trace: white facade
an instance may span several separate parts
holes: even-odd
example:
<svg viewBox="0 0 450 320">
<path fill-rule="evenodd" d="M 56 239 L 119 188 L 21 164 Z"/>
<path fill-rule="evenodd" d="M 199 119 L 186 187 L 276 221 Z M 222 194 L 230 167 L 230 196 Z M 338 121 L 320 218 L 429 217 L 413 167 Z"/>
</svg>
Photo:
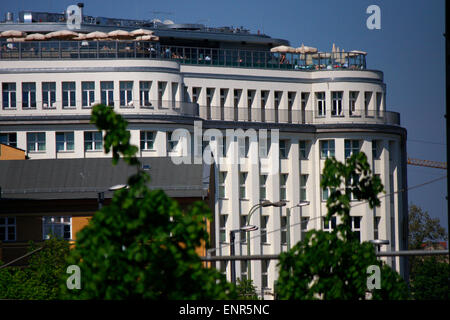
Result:
<svg viewBox="0 0 450 320">
<path fill-rule="evenodd" d="M 285 140 L 286 157 L 278 159 L 278 150 L 273 140 L 268 158 L 279 165 L 279 172 L 271 174 L 261 169 L 258 141 L 250 142 L 248 155 L 241 164 L 223 163 L 216 166 L 216 194 L 214 220 L 214 245 L 217 255 L 229 255 L 229 232 L 248 223 L 259 227 L 258 231 L 251 232 L 250 254 L 277 254 L 287 249 L 284 239 L 286 208 L 295 206 L 301 199 L 310 201 L 309 206 L 291 209 L 291 247 L 300 240 L 300 217 L 309 218 L 307 229 L 323 229 L 322 217 L 326 216 L 326 206 L 320 187 L 320 177 L 325 161 L 321 155 L 321 141 L 334 140 L 334 156 L 341 161 L 345 161 L 346 140 L 366 153 L 375 174 L 380 174 L 387 196 L 381 199 L 381 207 L 371 211 L 367 205 L 354 201 L 351 216 L 360 217 L 360 241 L 374 240 L 376 229 L 379 239 L 389 239 L 391 244 L 382 248 L 388 251 L 405 249 L 406 194 L 400 191 L 406 187 L 406 130 L 400 127 L 397 114 L 386 112 L 385 86 L 381 72 L 368 70 L 332 70 L 314 71 L 278 70 L 186 65 L 173 61 L 154 59 L 121 59 L 105 60 L 80 59 L 76 60 L 22 60 L 0 61 L 0 85 L 3 97 L 0 112 L 0 132 L 2 139 L 16 138 L 16 146 L 27 151 L 30 159 L 106 157 L 103 150 L 95 147 L 88 132 L 96 132 L 95 127 L 89 123 L 90 105 L 102 101 L 102 83 L 113 81 L 114 109 L 128 118 L 132 144 L 139 146 L 142 157 L 170 156 L 168 136 L 171 131 L 182 127 L 194 133 L 194 121 L 202 121 L 203 129 L 255 129 L 279 130 L 279 140 Z M 251 276 L 259 290 L 267 284 L 266 292 L 273 292 L 273 285 L 278 273 L 275 259 L 267 265 L 259 261 L 251 262 Z M 272 201 L 287 200 L 287 206 L 283 208 L 264 208 L 254 212 L 250 222 L 244 219 L 252 206 L 264 199 Z M 44 105 L 43 83 L 54 83 L 55 93 L 54 103 Z M 94 101 L 83 107 L 83 88 L 88 88 L 85 82 L 94 82 Z M 23 93 L 24 83 L 34 83 L 36 104 L 30 103 L 30 95 Z M 236 254 L 247 254 L 247 246 L 236 234 Z M 399 258 L 386 260 L 400 272 L 405 272 Z M 227 147 L 227 158 L 231 157 L 230 150 L 239 151 L 238 142 L 233 140 Z M 237 278 L 245 275 L 247 269 L 238 261 L 236 265 Z M 151 82 L 148 95 L 142 98 L 141 82 Z M 72 107 L 70 94 L 66 82 L 74 83 L 75 99 Z M 266 198 L 261 195 L 261 174 L 267 174 L 265 185 Z M 10 86 L 4 84 L 15 84 L 15 106 L 11 102 Z M 223 271 L 230 277 L 230 262 Z M 145 104 L 146 99 L 152 103 L 152 108 Z M 266 237 L 261 237 L 262 230 L 267 232 Z M 226 173 L 224 183 L 221 172 Z M 301 186 L 301 179 L 307 183 Z"/>
</svg>

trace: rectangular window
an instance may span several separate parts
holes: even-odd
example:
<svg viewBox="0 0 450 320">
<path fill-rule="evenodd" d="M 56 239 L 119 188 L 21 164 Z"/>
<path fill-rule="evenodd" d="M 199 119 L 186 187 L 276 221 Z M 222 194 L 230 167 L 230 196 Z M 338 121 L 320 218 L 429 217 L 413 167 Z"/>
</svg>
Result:
<svg viewBox="0 0 450 320">
<path fill-rule="evenodd" d="M 302 240 L 305 239 L 306 234 L 308 231 L 308 229 L 309 217 L 302 217 L 301 220 L 301 238 Z"/>
<path fill-rule="evenodd" d="M 321 140 L 320 143 L 320 151 L 321 149 L 320 155 L 321 159 L 324 159 L 330 157 L 335 157 L 335 141 L 333 140 Z"/>
<path fill-rule="evenodd" d="M 178 145 L 178 140 L 174 140 L 172 137 L 173 132 L 167 132 L 167 142 L 168 152 L 171 152 L 176 151 L 177 143 Z"/>
<path fill-rule="evenodd" d="M 349 94 L 349 115 L 351 116 L 356 114 L 357 112 L 356 108 L 356 104 L 359 93 L 358 91 L 350 91 Z"/>
<path fill-rule="evenodd" d="M 300 201 L 307 201 L 307 186 L 308 174 L 300 174 Z"/>
<path fill-rule="evenodd" d="M 249 153 L 250 139 L 249 137 L 240 137 L 238 138 L 239 156 L 241 158 L 247 158 Z"/>
<path fill-rule="evenodd" d="M 56 135 L 56 148 L 57 152 L 64 151 L 73 151 L 74 149 L 74 133 L 72 132 L 57 132 Z"/>
<path fill-rule="evenodd" d="M 327 188 L 323 188 L 322 191 L 322 201 L 327 201 L 331 193 L 334 189 Z M 323 179 L 322 175 L 321 177 L 321 181 Z"/>
<path fill-rule="evenodd" d="M 354 190 L 352 186 L 354 183 L 355 182 L 357 183 L 359 179 L 359 175 L 355 175 L 351 177 L 349 181 L 346 181 L 346 188 L 345 192 L 349 195 L 349 199 L 350 201 L 354 201 L 358 200 L 353 191 Z"/>
<path fill-rule="evenodd" d="M 302 92 L 301 95 L 301 105 L 302 111 L 305 111 L 308 103 L 309 97 L 310 94 L 306 92 Z"/>
<path fill-rule="evenodd" d="M 112 81 L 103 81 L 100 83 L 101 89 L 101 102 L 103 105 L 110 106 L 114 107 L 114 82 Z"/>
<path fill-rule="evenodd" d="M 0 143 L 11 146 L 12 147 L 17 147 L 17 134 L 15 133 L 0 133 Z"/>
<path fill-rule="evenodd" d="M 201 87 L 193 87 L 192 90 L 192 101 L 193 103 L 197 103 L 200 95 L 201 89 Z"/>
<path fill-rule="evenodd" d="M 358 140 L 345 140 L 345 158 L 348 158 L 355 154 L 359 153 L 360 149 L 360 141 Z"/>
<path fill-rule="evenodd" d="M 74 108 L 76 105 L 76 86 L 75 82 L 62 82 L 62 92 L 63 108 Z"/>
<path fill-rule="evenodd" d="M 248 261 L 244 260 L 241 260 L 241 278 L 242 280 L 246 280 L 247 279 L 248 265 Z"/>
<path fill-rule="evenodd" d="M 325 92 L 316 92 L 316 105 L 317 115 L 320 116 L 325 116 L 326 114 L 326 107 Z"/>
<path fill-rule="evenodd" d="M 269 217 L 270 216 L 265 215 L 261 215 L 261 222 L 260 224 L 261 228 L 260 232 L 261 236 L 261 243 L 266 244 L 267 242 L 267 228 Z"/>
<path fill-rule="evenodd" d="M 15 109 L 16 107 L 16 83 L 3 83 L 2 86 L 2 93 L 3 109 Z"/>
<path fill-rule="evenodd" d="M 219 172 L 219 185 L 218 183 L 219 190 L 219 198 L 226 198 L 226 187 L 225 189 L 226 177 L 227 173 L 225 172 Z"/>
<path fill-rule="evenodd" d="M 228 263 L 228 261 L 220 261 L 220 273 L 221 273 L 226 276 L 226 272 Z"/>
<path fill-rule="evenodd" d="M 333 216 L 331 217 L 331 221 L 326 221 L 325 217 L 322 217 L 323 229 L 323 231 L 330 232 L 331 232 L 336 229 L 336 218 L 337 217 Z"/>
<path fill-rule="evenodd" d="M 289 152 L 290 148 L 290 141 L 288 140 L 279 140 L 279 146 L 280 158 L 283 159 L 287 159 L 288 157 Z"/>
<path fill-rule="evenodd" d="M 260 177 L 260 200 L 266 200 L 266 188 L 267 178 L 268 176 L 264 174 L 261 174 Z"/>
<path fill-rule="evenodd" d="M 133 106 L 133 100 L 132 96 L 133 86 L 133 81 L 121 81 L 119 82 L 120 96 L 120 105 L 123 106 Z"/>
<path fill-rule="evenodd" d="M 144 107 L 148 107 L 152 106 L 151 102 L 150 101 L 150 91 L 152 83 L 151 81 L 140 81 L 139 85 L 140 87 L 140 106 Z"/>
<path fill-rule="evenodd" d="M 372 154 L 373 160 L 380 160 L 381 154 L 381 141 L 379 140 L 372 140 Z"/>
<path fill-rule="evenodd" d="M 141 150 L 152 150 L 154 149 L 154 145 L 155 133 L 152 131 L 141 131 L 140 134 L 140 146 Z"/>
<path fill-rule="evenodd" d="M 224 214 L 220 214 L 222 215 L 219 215 L 219 241 L 222 243 L 226 242 L 226 226 L 228 215 Z"/>
<path fill-rule="evenodd" d="M 358 240 L 361 241 L 361 227 L 360 229 L 361 221 L 361 217 L 355 216 L 356 217 L 351 217 L 352 229 L 353 232 L 355 233 Z"/>
<path fill-rule="evenodd" d="M 271 146 L 271 140 L 270 136 L 266 136 L 268 137 L 260 137 L 259 142 L 259 156 L 262 158 L 267 158 L 269 154 Z"/>
<path fill-rule="evenodd" d="M 281 216 L 280 220 L 281 236 L 281 244 L 287 244 L 287 217 L 285 216 Z"/>
<path fill-rule="evenodd" d="M 295 99 L 296 95 L 296 92 L 288 92 L 288 110 L 290 110 L 291 111 L 294 104 Z"/>
<path fill-rule="evenodd" d="M 95 82 L 91 81 L 89 82 L 82 82 L 82 107 L 92 107 L 94 103 L 95 95 Z"/>
<path fill-rule="evenodd" d="M 99 151 L 103 149 L 103 141 L 102 132 L 84 132 L 84 141 L 85 151 Z"/>
<path fill-rule="evenodd" d="M 379 227 L 381 219 L 381 217 L 374 217 L 374 238 L 375 240 L 379 239 Z"/>
<path fill-rule="evenodd" d="M 372 92 L 365 92 L 364 96 L 364 100 L 365 116 L 370 116 L 369 112 L 371 99 L 372 97 Z"/>
<path fill-rule="evenodd" d="M 233 92 L 233 99 L 234 115 L 234 119 L 236 122 L 239 118 L 239 106 L 242 94 L 242 90 L 240 89 L 234 89 Z"/>
<path fill-rule="evenodd" d="M 28 83 L 24 82 L 23 84 L 22 82 L 22 108 L 25 109 L 36 109 L 36 84 L 33 82 Z"/>
<path fill-rule="evenodd" d="M 46 141 L 45 132 L 34 132 L 30 133 L 27 133 L 27 151 L 30 152 L 41 152 L 46 150 Z"/>
<path fill-rule="evenodd" d="M 167 82 L 164 82 L 158 81 L 158 106 L 160 107 L 162 106 L 162 102 L 164 98 L 167 85 Z"/>
<path fill-rule="evenodd" d="M 307 147 L 308 147 L 307 142 L 308 141 L 300 140 L 299 143 L 299 151 L 300 159 L 304 160 L 308 159 L 309 153 Z"/>
<path fill-rule="evenodd" d="M 261 263 L 261 275 L 262 287 L 264 288 L 268 288 L 268 271 L 270 263 L 270 260 L 262 260 Z"/>
<path fill-rule="evenodd" d="M 67 240 L 71 240 L 72 236 L 71 235 L 71 217 L 63 216 L 52 216 L 54 217 L 48 216 L 50 217 L 43 217 L 43 239 L 46 240 L 50 238 L 50 236 L 54 236 L 57 238 Z"/>
<path fill-rule="evenodd" d="M 247 221 L 248 217 L 247 215 L 240 215 L 240 226 L 241 228 L 247 225 L 248 219 Z M 247 232 L 240 232 L 240 240 L 243 244 L 244 243 L 248 240 L 246 240 Z"/>
<path fill-rule="evenodd" d="M 280 174 L 280 200 L 287 200 L 287 193 L 286 188 L 287 190 L 287 184 L 288 174 Z"/>
<path fill-rule="evenodd" d="M 56 108 L 56 83 L 54 82 L 43 82 L 42 85 L 42 97 L 43 107 L 44 109 L 51 108 Z"/>
<path fill-rule="evenodd" d="M 377 117 L 380 116 L 382 100 L 382 94 L 381 92 L 377 92 L 376 95 L 376 113 Z"/>
<path fill-rule="evenodd" d="M 336 92 L 332 92 L 332 106 L 331 115 L 334 116 L 343 116 L 342 101 L 343 92 L 341 91 L 334 91 Z"/>
<path fill-rule="evenodd" d="M 246 192 L 246 188 L 247 172 L 240 172 L 239 175 L 239 191 L 240 199 L 246 199 L 247 195 Z"/>
<path fill-rule="evenodd" d="M 0 241 L 15 241 L 16 239 L 16 218 L 14 217 L 0 217 Z"/>
<path fill-rule="evenodd" d="M 281 102 L 283 92 L 281 91 L 274 91 L 274 109 L 278 109 Z"/>
<path fill-rule="evenodd" d="M 262 90 L 261 93 L 261 108 L 264 109 L 266 107 L 267 101 L 269 95 L 269 91 L 265 90 Z"/>
</svg>

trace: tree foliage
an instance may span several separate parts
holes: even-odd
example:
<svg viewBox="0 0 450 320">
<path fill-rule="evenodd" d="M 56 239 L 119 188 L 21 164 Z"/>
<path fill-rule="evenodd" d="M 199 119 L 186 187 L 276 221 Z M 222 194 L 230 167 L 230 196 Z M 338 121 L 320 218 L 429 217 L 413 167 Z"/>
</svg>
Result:
<svg viewBox="0 0 450 320">
<path fill-rule="evenodd" d="M 277 295 L 281 299 L 408 299 L 408 292 L 407 285 L 399 275 L 388 266 L 381 263 L 375 256 L 374 246 L 370 243 L 359 243 L 351 229 L 350 204 L 351 194 L 359 200 L 366 200 L 371 208 L 378 206 L 380 202 L 377 195 L 384 190 L 380 180 L 377 176 L 372 176 L 369 164 L 364 153 L 359 153 L 351 156 L 344 165 L 332 157 L 326 160 L 321 183 L 321 188 L 330 188 L 331 192 L 327 202 L 327 214 L 326 219 L 330 220 L 333 215 L 340 216 L 342 223 L 330 233 L 319 230 L 309 231 L 302 242 L 297 243 L 290 251 L 281 254 L 279 265 L 280 271 L 277 286 Z M 369 293 L 367 287 L 368 274 L 366 269 L 371 265 L 379 266 L 381 271 L 381 289 L 374 289 Z"/>
<path fill-rule="evenodd" d="M 69 263 L 78 265 L 81 270 L 81 290 L 66 291 L 66 295 L 71 298 L 93 299 L 223 299 L 236 297 L 234 288 L 217 270 L 204 267 L 195 249 L 208 240 L 208 235 L 204 226 L 204 219 L 210 217 L 210 211 L 203 202 L 195 202 L 188 211 L 183 211 L 176 202 L 160 190 L 149 190 L 146 185 L 150 178 L 141 168 L 139 161 L 135 155 L 137 148 L 130 145 L 126 121 L 119 115 L 115 114 L 112 109 L 102 105 L 97 105 L 93 108 L 92 121 L 101 130 L 106 130 L 105 151 L 113 153 L 113 163 L 117 163 L 121 157 L 129 164 L 136 167 L 136 173 L 127 179 L 129 188 L 115 191 L 110 205 L 105 206 L 94 215 L 88 226 L 79 232 L 76 247 L 71 253 Z"/>
<path fill-rule="evenodd" d="M 448 235 L 444 228 L 440 224 L 439 218 L 432 218 L 427 211 L 424 211 L 419 207 L 413 204 L 409 207 L 409 226 L 408 245 L 410 250 L 422 249 L 422 244 L 428 243 L 429 244 L 435 241 L 441 240 L 446 241 L 448 240 Z"/>
<path fill-rule="evenodd" d="M 68 241 L 52 238 L 44 242 L 43 249 L 33 254 L 30 258 L 27 266 L 21 267 L 7 267 L 0 270 L 0 299 L 37 300 L 43 300 L 58 299 L 60 294 L 60 288 L 61 278 L 66 270 L 66 259 L 69 253 L 69 246 Z M 36 250 L 37 246 L 31 242 L 30 252 Z"/>
<path fill-rule="evenodd" d="M 238 278 L 236 288 L 239 300 L 258 300 L 258 296 L 256 292 L 256 288 L 253 284 L 253 280 L 249 279 L 244 279 Z"/>
</svg>

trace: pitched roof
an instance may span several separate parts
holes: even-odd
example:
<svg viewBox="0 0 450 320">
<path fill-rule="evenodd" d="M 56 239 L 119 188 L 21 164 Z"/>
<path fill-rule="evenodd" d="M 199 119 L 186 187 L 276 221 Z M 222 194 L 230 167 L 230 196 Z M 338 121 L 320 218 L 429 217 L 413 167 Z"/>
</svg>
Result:
<svg viewBox="0 0 450 320">
<path fill-rule="evenodd" d="M 128 165 L 121 160 L 116 166 L 112 165 L 111 158 L 86 158 L 82 159 L 56 159 L 34 160 L 11 160 L 0 161 L 0 185 L 2 198 L 37 199 L 82 199 L 97 198 L 97 192 L 105 192 L 105 197 L 111 197 L 112 192 L 107 191 L 111 186 L 127 183 L 128 177 L 134 173 L 136 169 Z M 175 165 L 169 157 L 153 157 L 149 158 L 140 158 L 142 165 L 151 167 L 148 171 L 150 178 L 149 189 L 163 189 L 170 197 L 201 197 L 207 195 L 208 184 L 203 183 L 204 178 L 209 180 L 209 170 L 200 164 L 185 164 Z"/>
</svg>

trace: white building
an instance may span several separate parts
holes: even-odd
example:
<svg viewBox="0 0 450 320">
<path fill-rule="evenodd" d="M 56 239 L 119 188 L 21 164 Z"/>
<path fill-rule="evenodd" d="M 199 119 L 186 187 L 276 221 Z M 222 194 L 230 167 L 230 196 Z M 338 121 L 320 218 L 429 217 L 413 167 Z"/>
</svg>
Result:
<svg viewBox="0 0 450 320">
<path fill-rule="evenodd" d="M 217 255 L 229 255 L 229 232 L 247 224 L 256 225 L 259 229 L 250 233 L 250 254 L 277 254 L 287 249 L 286 228 L 286 208 L 293 207 L 303 200 L 310 201 L 310 205 L 291 209 L 290 244 L 298 242 L 303 231 L 314 229 L 330 230 L 332 224 L 325 226 L 322 219 L 326 214 L 326 192 L 319 187 L 325 156 L 334 156 L 342 162 L 351 152 L 364 151 L 384 185 L 387 195 L 381 199 L 381 207 L 371 211 L 367 204 L 354 201 L 355 208 L 351 212 L 354 230 L 359 231 L 361 240 L 386 239 L 391 242 L 381 250 L 391 251 L 406 249 L 407 233 L 407 209 L 406 184 L 406 130 L 401 127 L 398 113 L 386 111 L 386 88 L 382 72 L 366 68 L 365 54 L 358 53 L 336 56 L 332 54 L 312 55 L 286 54 L 288 64 L 280 64 L 281 54 L 270 53 L 270 47 L 289 43 L 286 41 L 249 33 L 245 30 L 230 32 L 224 29 L 211 32 L 197 25 L 168 25 L 154 29 L 161 43 L 128 41 L 52 41 L 11 43 L 0 37 L 0 84 L 2 92 L 0 115 L 0 141 L 26 150 L 30 159 L 109 157 L 103 152 L 101 136 L 89 121 L 92 105 L 101 102 L 110 105 L 128 120 L 132 143 L 140 147 L 140 157 L 153 157 L 177 155 L 171 132 L 182 127 L 194 134 L 194 121 L 199 121 L 203 129 L 230 129 L 279 130 L 279 146 L 272 140 L 268 156 L 271 166 L 260 166 L 259 141 L 232 139 L 226 147 L 226 159 L 231 160 L 233 150 L 243 156 L 241 163 L 223 163 L 215 166 L 215 207 L 211 245 Z M 251 276 L 258 289 L 270 294 L 277 276 L 276 260 L 251 262 Z M 64 24 L 34 23 L 26 20 L 19 23 L 8 22 L 0 23 L 0 31 L 12 29 L 44 33 L 64 28 Z M 288 202 L 285 208 L 259 208 L 247 222 L 249 209 L 263 200 Z M 85 23 L 81 31 L 110 31 L 117 28 L 110 25 Z M 236 254 L 246 254 L 248 249 L 240 234 L 236 234 Z M 406 271 L 401 258 L 385 260 L 403 275 Z M 237 278 L 247 276 L 247 264 L 237 261 L 236 274 Z M 218 267 L 230 277 L 230 263 L 217 263 Z M 147 49 L 153 45 L 158 49 L 154 57 Z M 164 56 L 166 46 L 170 48 L 170 56 Z M 133 30 L 137 26 L 129 26 L 122 29 Z M 273 163 L 278 163 L 279 170 L 274 170 Z"/>
</svg>

